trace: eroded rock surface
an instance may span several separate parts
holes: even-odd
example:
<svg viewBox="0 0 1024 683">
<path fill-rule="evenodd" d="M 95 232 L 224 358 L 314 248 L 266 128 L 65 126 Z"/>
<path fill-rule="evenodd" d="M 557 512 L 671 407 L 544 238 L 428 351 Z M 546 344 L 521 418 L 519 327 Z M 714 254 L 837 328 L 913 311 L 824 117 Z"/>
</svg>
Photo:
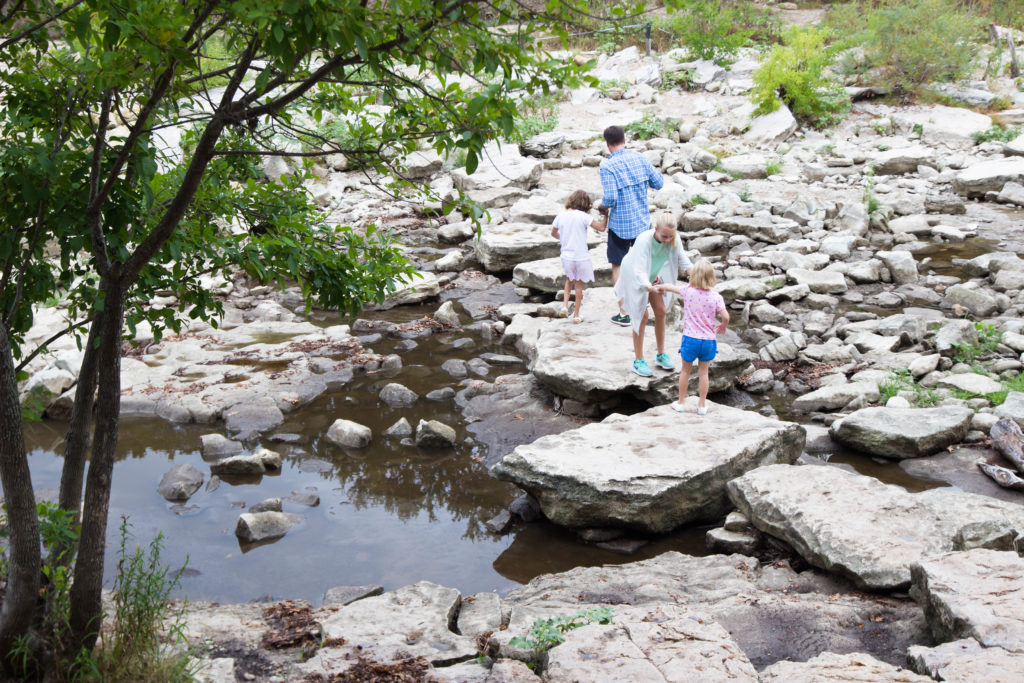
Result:
<svg viewBox="0 0 1024 683">
<path fill-rule="evenodd" d="M 614 415 L 599 423 L 542 438 L 517 448 L 490 470 L 494 477 L 513 482 L 536 497 L 548 519 L 568 527 L 622 527 L 661 534 L 683 524 L 722 517 L 729 508 L 724 484 L 751 469 L 769 464 L 794 462 L 802 451 L 805 435 L 802 427 L 741 410 L 715 404 L 703 419 L 694 412 L 680 414 L 663 405 L 633 416 Z"/>
</svg>

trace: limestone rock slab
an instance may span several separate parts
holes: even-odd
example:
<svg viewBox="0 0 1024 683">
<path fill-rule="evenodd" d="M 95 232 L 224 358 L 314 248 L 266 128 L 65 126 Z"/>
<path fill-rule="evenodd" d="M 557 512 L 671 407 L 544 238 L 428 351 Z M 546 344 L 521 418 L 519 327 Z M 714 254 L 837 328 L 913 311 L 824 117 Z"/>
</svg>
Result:
<svg viewBox="0 0 1024 683">
<path fill-rule="evenodd" d="M 424 581 L 376 596 L 365 598 L 345 606 L 321 622 L 325 641 L 345 639 L 342 645 L 322 647 L 314 657 L 303 665 L 304 669 L 330 674 L 345 671 L 358 655 L 384 663 L 421 655 L 434 665 L 451 664 L 472 659 L 476 656 L 476 646 L 473 638 L 456 634 L 452 629 L 461 597 L 459 591 Z"/>
<path fill-rule="evenodd" d="M 1024 183 L 1024 158 L 1018 157 L 1003 157 L 980 162 L 961 171 L 955 176 L 953 184 L 954 190 L 961 195 L 970 196 L 982 196 L 988 192 L 1000 192 L 1007 182 Z"/>
<path fill-rule="evenodd" d="M 618 680 L 645 681 L 660 680 L 669 681 L 716 680 L 757 681 L 757 672 L 724 628 L 705 615 L 688 611 L 681 607 L 667 604 L 659 606 L 617 608 L 612 625 L 591 624 L 568 632 L 565 641 L 547 652 L 544 680 L 554 683 L 571 683 L 577 681 Z"/>
<path fill-rule="evenodd" d="M 477 257 L 487 272 L 511 272 L 518 264 L 539 260 L 558 257 L 560 252 L 560 244 L 558 239 L 551 236 L 551 226 L 546 224 L 511 222 L 496 224 L 490 224 L 483 226 L 481 234 L 475 244 Z M 588 231 L 588 245 L 592 248 L 597 245 L 598 239 L 594 231 Z"/>
<path fill-rule="evenodd" d="M 536 186 L 543 172 L 543 163 L 535 158 L 523 156 L 515 145 L 503 145 L 493 142 L 485 146 L 481 155 L 479 165 L 474 174 L 468 174 L 464 168 L 456 169 L 452 172 L 452 178 L 456 187 L 463 191 L 476 190 L 488 190 L 502 188 L 517 188 L 523 190 L 528 190 Z"/>
<path fill-rule="evenodd" d="M 955 641 L 947 642 L 932 648 L 918 645 L 908 649 L 907 660 L 911 668 L 923 675 L 930 676 L 936 680 L 970 683 L 1014 683 L 1019 680 L 1024 669 L 1024 653 L 1010 652 L 1000 647 L 984 647 L 971 637 Z"/>
<path fill-rule="evenodd" d="M 794 462 L 802 451 L 806 431 L 796 424 L 773 420 L 749 411 L 713 405 L 704 418 L 692 413 L 678 414 L 665 405 L 631 416 L 613 415 L 603 421 L 519 446 L 491 469 L 492 477 L 515 483 L 536 498 L 548 519 L 567 527 L 619 527 L 660 534 L 689 522 L 718 519 L 728 511 L 725 483 L 749 470 L 769 464 Z"/>
<path fill-rule="evenodd" d="M 828 681 L 867 683 L 930 683 L 932 679 L 881 661 L 865 653 L 838 654 L 830 652 L 825 652 L 805 662 L 779 661 L 762 671 L 759 680 L 763 683 L 773 682 L 784 683 L 820 683 Z"/>
<path fill-rule="evenodd" d="M 952 444 L 961 442 L 966 437 L 974 412 L 967 407 L 943 406 L 934 408 L 908 409 L 875 407 L 861 409 L 832 424 L 830 430 L 831 436 L 838 441 L 861 451 L 874 455 L 900 459 L 926 456 L 940 451 Z"/>
<path fill-rule="evenodd" d="M 847 576 L 860 586 L 878 591 L 905 588 L 910 582 L 912 564 L 926 557 L 953 550 L 956 537 L 963 527 L 983 521 L 1003 520 L 1024 531 L 1024 506 L 949 489 L 938 489 L 912 494 L 901 487 L 883 484 L 873 478 L 832 467 L 791 467 L 776 465 L 755 469 L 727 484 L 730 499 L 761 531 L 786 541 L 812 565 Z"/>
<path fill-rule="evenodd" d="M 596 288 L 587 291 L 584 297 L 584 321 L 578 325 L 564 319 L 550 319 L 536 324 L 537 335 L 526 355 L 532 359 L 530 368 L 541 384 L 556 394 L 588 404 L 599 403 L 628 394 L 652 404 L 667 403 L 676 399 L 678 392 L 678 371 L 667 371 L 654 367 L 653 358 L 655 354 L 653 329 L 647 330 L 646 349 L 653 377 L 640 377 L 632 371 L 633 354 L 631 329 L 610 324 L 607 319 L 617 311 L 612 289 Z M 717 355 L 710 365 L 710 389 L 711 393 L 729 389 L 748 366 L 753 354 L 720 341 Z M 667 336 L 666 352 L 678 363 L 677 344 L 680 337 L 678 332 L 673 332 L 670 326 Z M 692 373 L 690 389 L 695 392 L 697 382 L 696 373 Z"/>
<path fill-rule="evenodd" d="M 970 637 L 987 647 L 1001 647 L 1009 651 L 1024 653 L 1024 558 L 1012 552 L 976 548 L 968 551 L 949 553 L 924 559 L 912 566 L 912 595 L 923 607 L 933 633 L 939 641 Z"/>
<path fill-rule="evenodd" d="M 555 293 L 562 292 L 565 284 L 566 277 L 562 266 L 560 257 L 556 257 L 517 264 L 513 270 L 513 282 L 516 286 L 525 287 L 539 291 Z M 585 284 L 585 288 L 612 287 L 611 272 L 611 265 L 607 259 L 607 250 L 603 244 L 590 250 L 590 256 L 594 269 L 595 281 Z M 586 304 L 586 295 L 583 302 Z"/>
</svg>

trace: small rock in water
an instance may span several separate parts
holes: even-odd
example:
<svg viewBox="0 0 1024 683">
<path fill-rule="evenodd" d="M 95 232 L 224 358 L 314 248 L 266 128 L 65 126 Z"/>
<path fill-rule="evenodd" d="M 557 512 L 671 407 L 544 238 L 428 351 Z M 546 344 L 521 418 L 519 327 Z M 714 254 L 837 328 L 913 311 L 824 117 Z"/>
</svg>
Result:
<svg viewBox="0 0 1024 683">
<path fill-rule="evenodd" d="M 311 493 L 295 493 L 287 499 L 289 502 L 310 507 L 317 507 L 320 503 L 320 498 L 317 494 Z"/>
<path fill-rule="evenodd" d="M 281 512 L 282 508 L 282 502 L 280 498 L 268 498 L 257 503 L 249 508 L 250 513 L 266 512 L 270 511 L 275 512 Z"/>
<path fill-rule="evenodd" d="M 757 533 L 752 531 L 731 531 L 724 528 L 716 528 L 708 531 L 705 538 L 707 547 L 712 551 L 724 554 L 736 553 L 753 556 L 759 544 L 759 537 Z"/>
<path fill-rule="evenodd" d="M 369 597 L 383 594 L 383 587 L 378 585 L 365 585 L 363 586 L 344 586 L 332 587 L 325 592 L 323 599 L 324 605 L 347 605 L 358 600 Z"/>
<path fill-rule="evenodd" d="M 267 438 L 271 441 L 281 443 L 299 443 L 305 439 L 301 434 L 289 433 L 274 433 Z"/>
<path fill-rule="evenodd" d="M 417 348 L 419 344 L 415 340 L 409 339 L 404 339 L 396 343 L 394 347 L 396 351 L 408 351 Z"/>
<path fill-rule="evenodd" d="M 241 455 L 231 456 L 218 461 L 210 465 L 210 470 L 212 474 L 223 475 L 261 475 L 266 472 L 266 468 L 263 458 L 255 454 L 250 455 Z"/>
<path fill-rule="evenodd" d="M 402 417 L 384 432 L 386 436 L 397 437 L 405 437 L 413 435 L 413 430 L 410 424 L 406 418 Z"/>
<path fill-rule="evenodd" d="M 441 389 L 434 390 L 426 394 L 426 399 L 433 401 L 445 401 L 454 398 L 455 394 L 455 390 L 449 386 Z"/>
<path fill-rule="evenodd" d="M 467 337 L 458 339 L 452 342 L 452 348 L 457 349 L 467 349 L 475 347 L 476 343 L 473 339 Z"/>
<path fill-rule="evenodd" d="M 244 450 L 243 446 L 240 442 L 228 439 L 224 436 L 220 434 L 206 434 L 201 437 L 201 452 L 204 457 L 221 457 L 238 454 Z"/>
<path fill-rule="evenodd" d="M 157 492 L 170 502 L 187 501 L 202 485 L 204 478 L 203 474 L 196 468 L 188 464 L 177 464 L 164 474 L 159 483 Z"/>
<path fill-rule="evenodd" d="M 415 442 L 418 447 L 423 448 L 447 448 L 455 446 L 457 442 L 457 438 L 455 430 L 441 422 L 434 420 L 421 420 L 418 424 L 416 430 Z"/>
<path fill-rule="evenodd" d="M 434 319 L 439 322 L 456 327 L 460 325 L 460 320 L 458 314 L 455 309 L 453 301 L 449 300 L 442 304 L 433 315 Z"/>
<path fill-rule="evenodd" d="M 333 443 L 340 446 L 348 448 L 364 448 L 370 445 L 372 438 L 372 431 L 367 427 L 351 421 L 342 419 L 337 419 L 327 431 L 326 438 Z"/>
<path fill-rule="evenodd" d="M 440 368 L 456 379 L 461 379 L 468 376 L 468 372 L 466 362 L 460 359 L 449 359 L 443 362 Z"/>
<path fill-rule="evenodd" d="M 467 369 L 474 374 L 481 376 L 487 376 L 491 367 L 487 362 L 480 358 L 474 358 L 467 362 Z"/>
<path fill-rule="evenodd" d="M 400 383 L 390 383 L 381 390 L 378 397 L 386 404 L 392 407 L 407 407 L 413 405 L 420 396 Z"/>
<path fill-rule="evenodd" d="M 381 364 L 381 370 L 390 371 L 401 369 L 403 366 L 403 362 L 400 356 L 396 354 L 389 354 L 382 359 Z"/>
<path fill-rule="evenodd" d="M 281 537 L 296 525 L 305 519 L 302 515 L 271 511 L 266 512 L 246 513 L 240 515 L 235 532 L 238 537 L 246 541 L 252 542 Z"/>
<path fill-rule="evenodd" d="M 309 473 L 322 473 L 331 471 L 333 465 L 326 461 L 313 458 L 311 459 L 303 460 L 299 465 L 299 471 Z"/>
<path fill-rule="evenodd" d="M 529 523 L 537 520 L 541 518 L 542 514 L 540 506 L 537 500 L 529 494 L 523 494 L 516 498 L 509 506 L 509 511 L 517 516 L 523 521 Z"/>
<path fill-rule="evenodd" d="M 485 526 L 491 533 L 498 534 L 504 534 L 512 525 L 512 517 L 508 510 L 503 510 L 494 517 L 486 522 L 485 521 Z"/>
<path fill-rule="evenodd" d="M 216 491 L 219 487 L 221 480 L 218 476 L 211 476 L 206 486 L 205 491 L 210 492 Z"/>
</svg>

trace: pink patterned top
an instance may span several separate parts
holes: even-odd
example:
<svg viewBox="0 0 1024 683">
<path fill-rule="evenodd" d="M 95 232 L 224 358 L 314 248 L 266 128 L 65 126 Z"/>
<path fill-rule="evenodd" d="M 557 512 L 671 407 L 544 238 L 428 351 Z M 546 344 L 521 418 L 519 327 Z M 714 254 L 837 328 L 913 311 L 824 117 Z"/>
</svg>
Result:
<svg viewBox="0 0 1024 683">
<path fill-rule="evenodd" d="M 683 334 L 694 339 L 711 340 L 716 339 L 716 312 L 726 310 L 723 297 L 713 290 L 703 290 L 687 285 L 681 288 L 681 296 L 684 307 L 684 315 Z"/>
</svg>

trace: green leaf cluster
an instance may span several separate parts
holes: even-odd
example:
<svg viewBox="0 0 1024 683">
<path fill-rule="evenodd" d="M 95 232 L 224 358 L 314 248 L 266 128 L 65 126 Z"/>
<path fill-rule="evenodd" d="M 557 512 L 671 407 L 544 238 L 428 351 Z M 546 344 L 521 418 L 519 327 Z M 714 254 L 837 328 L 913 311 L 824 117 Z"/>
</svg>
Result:
<svg viewBox="0 0 1024 683">
<path fill-rule="evenodd" d="M 630 123 L 624 126 L 625 131 L 630 134 L 633 138 L 644 140 L 659 137 L 666 137 L 679 128 L 680 121 L 676 119 L 661 117 L 651 112 L 644 112 L 641 119 Z"/>
<path fill-rule="evenodd" d="M 534 621 L 527 636 L 517 636 L 510 639 L 510 645 L 522 649 L 532 650 L 534 654 L 530 667 L 535 669 L 542 654 L 551 648 L 565 641 L 565 632 L 593 623 L 604 624 L 612 623 L 613 613 L 611 608 L 603 607 L 578 611 L 572 615 L 563 615 L 547 619 L 538 619 Z"/>
<path fill-rule="evenodd" d="M 745 26 L 743 20 L 746 16 L 740 8 L 724 0 L 689 0 L 685 2 L 666 3 L 667 6 L 679 6 L 665 17 L 656 19 L 656 30 L 667 32 L 673 45 L 685 48 L 692 59 L 710 60 L 725 67 L 733 61 L 739 49 L 750 44 L 755 31 Z"/>
<path fill-rule="evenodd" d="M 838 120 L 837 115 L 849 109 L 849 100 L 841 86 L 827 71 L 834 61 L 840 46 L 836 43 L 828 44 L 833 34 L 826 28 L 792 26 L 783 35 L 783 44 L 774 47 L 762 57 L 762 63 L 753 76 L 754 86 L 750 94 L 751 101 L 757 105 L 755 113 L 766 114 L 779 109 L 781 99 L 797 118 L 819 127 L 834 125 Z"/>
<path fill-rule="evenodd" d="M 993 141 L 1002 142 L 1009 142 L 1019 137 L 1022 133 L 1021 127 L 1008 127 L 1000 124 L 996 124 L 984 131 L 978 131 L 972 134 L 972 136 L 976 144 Z"/>
</svg>

